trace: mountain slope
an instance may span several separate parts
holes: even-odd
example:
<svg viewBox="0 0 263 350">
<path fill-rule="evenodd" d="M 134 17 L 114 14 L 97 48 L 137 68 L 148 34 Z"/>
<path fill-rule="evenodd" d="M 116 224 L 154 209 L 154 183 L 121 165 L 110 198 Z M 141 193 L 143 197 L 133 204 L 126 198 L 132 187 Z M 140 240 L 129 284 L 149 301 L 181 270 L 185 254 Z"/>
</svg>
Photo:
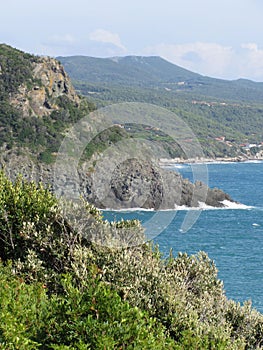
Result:
<svg viewBox="0 0 263 350">
<path fill-rule="evenodd" d="M 99 83 L 108 84 L 116 86 L 121 85 L 137 87 L 167 89 L 188 94 L 192 96 L 208 96 L 219 99 L 223 99 L 243 101 L 248 101 L 261 103 L 263 99 L 263 83 L 258 83 L 243 79 L 231 81 L 206 77 L 180 67 L 156 56 L 149 57 L 137 56 L 133 56 L 109 58 L 98 58 L 83 56 L 73 56 L 69 57 L 58 57 L 58 59 L 64 66 L 72 80 L 98 84 Z"/>
<path fill-rule="evenodd" d="M 263 83 L 257 83 L 247 80 L 241 79 L 234 81 L 229 81 L 205 77 L 177 66 L 159 57 L 139 57 L 135 56 L 108 58 L 99 58 L 78 56 L 59 57 L 69 75 L 73 79 L 73 83 L 77 91 L 91 99 L 100 107 L 111 103 L 130 102 L 141 102 L 155 104 L 170 109 L 183 119 L 192 128 L 202 144 L 206 156 L 211 157 L 234 156 L 246 154 L 250 157 L 259 152 L 263 141 L 262 123 L 263 119 Z M 251 150 L 243 147 L 244 144 L 258 144 L 258 148 Z M 172 151 L 171 155 L 176 155 Z"/>
<path fill-rule="evenodd" d="M 197 80 L 202 77 L 199 75 L 174 65 L 157 56 L 147 57 L 134 56 L 106 58 L 99 58 L 80 56 L 75 56 L 71 57 L 58 57 L 58 59 L 64 66 L 70 76 L 75 80 L 80 80 L 99 83 L 100 82 L 105 82 L 119 84 L 141 86 L 155 86 L 169 81 L 173 82 L 185 80 Z"/>
</svg>

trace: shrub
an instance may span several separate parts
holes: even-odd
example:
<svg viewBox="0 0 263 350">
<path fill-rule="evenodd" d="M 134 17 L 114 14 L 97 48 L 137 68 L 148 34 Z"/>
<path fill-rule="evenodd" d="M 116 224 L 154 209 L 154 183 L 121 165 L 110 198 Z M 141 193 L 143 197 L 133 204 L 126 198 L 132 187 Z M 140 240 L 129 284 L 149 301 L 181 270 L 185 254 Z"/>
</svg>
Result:
<svg viewBox="0 0 263 350">
<path fill-rule="evenodd" d="M 114 287 L 124 299 L 134 306 L 146 311 L 164 325 L 173 339 L 177 342 L 178 349 L 187 348 L 186 344 L 194 348 L 211 349 L 209 348 L 236 349 L 242 348 L 242 342 L 231 336 L 230 326 L 226 320 L 224 311 L 227 301 L 221 283 L 217 278 L 217 271 L 214 264 L 205 253 L 200 253 L 196 256 L 190 256 L 180 253 L 176 259 L 172 256 L 167 260 L 162 259 L 157 246 L 154 251 L 150 244 L 133 248 L 120 250 L 103 249 L 93 247 L 93 261 L 100 269 L 102 279 Z"/>
<path fill-rule="evenodd" d="M 18 177 L 14 184 L 1 171 L 0 174 L 0 256 L 3 261 L 11 258 L 16 259 L 22 259 L 30 245 L 29 243 L 30 239 L 26 233 L 28 226 L 33 226 L 35 232 L 40 231 L 49 226 L 52 215 L 52 209 L 56 204 L 57 202 L 54 196 L 46 189 L 41 184 L 37 187 L 34 183 L 30 183 L 23 181 L 22 177 Z"/>
<path fill-rule="evenodd" d="M 258 349 L 263 348 L 263 315 L 251 309 L 249 302 L 243 306 L 225 298 L 222 281 L 218 280 L 216 266 L 203 251 L 194 256 L 179 253 L 176 258 L 171 253 L 169 259 L 162 259 L 159 249 L 150 243 L 143 243 L 144 235 L 139 222 L 135 220 L 109 223 L 103 220 L 101 212 L 91 205 L 85 203 L 85 210 L 75 203 L 66 203 L 66 208 L 60 206 L 56 198 L 40 184 L 27 183 L 20 177 L 12 184 L 2 172 L 0 174 L 0 257 L 5 265 L 10 259 L 12 267 L 0 265 L 0 343 L 4 349 L 118 349 Z M 132 239 L 133 246 L 129 247 Z"/>
<path fill-rule="evenodd" d="M 48 301 L 44 286 L 42 284 L 36 283 L 28 285 L 24 280 L 13 275 L 11 266 L 4 267 L 0 263 L 0 277 L 1 281 L 0 288 L 0 349 L 16 350 L 34 350 L 40 348 L 40 343 L 38 342 L 38 338 L 42 338 L 42 335 L 45 330 L 45 321 L 49 316 L 49 308 L 47 302 Z"/>
<path fill-rule="evenodd" d="M 117 293 L 95 279 L 91 278 L 85 282 L 85 289 L 80 290 L 73 283 L 70 275 L 64 276 L 62 280 L 63 289 L 60 295 L 54 295 L 48 296 L 46 292 L 46 286 L 39 283 L 26 284 L 24 280 L 13 275 L 10 266 L 6 267 L 0 266 L 0 276 L 1 280 L 0 291 L 0 349 L 6 349 L 31 350 L 40 349 L 129 349 L 172 349 L 173 341 L 166 336 L 164 327 L 154 319 L 149 317 L 146 312 L 130 306 L 127 302 L 123 302 Z"/>
</svg>

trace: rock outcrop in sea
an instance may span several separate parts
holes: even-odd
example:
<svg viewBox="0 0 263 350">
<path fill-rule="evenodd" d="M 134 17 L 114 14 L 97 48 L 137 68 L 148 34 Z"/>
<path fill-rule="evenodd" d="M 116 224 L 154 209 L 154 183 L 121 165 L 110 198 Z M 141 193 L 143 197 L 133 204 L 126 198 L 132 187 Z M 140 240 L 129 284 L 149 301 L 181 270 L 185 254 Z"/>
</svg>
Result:
<svg viewBox="0 0 263 350">
<path fill-rule="evenodd" d="M 87 201 L 102 209 L 108 208 L 115 209 L 140 208 L 160 210 L 169 209 L 174 209 L 179 206 L 190 207 L 199 207 L 203 205 L 214 207 L 225 207 L 225 201 L 234 202 L 232 198 L 222 190 L 215 188 L 211 188 L 199 181 L 193 184 L 188 179 L 184 179 L 180 174 L 175 171 L 163 169 L 156 164 L 150 161 L 141 163 L 138 159 L 130 159 L 119 164 L 110 175 L 104 176 L 100 172 L 96 173 L 96 168 L 89 172 L 85 170 L 90 167 L 88 162 L 81 165 L 78 170 L 77 176 L 73 177 L 68 171 L 63 171 L 59 174 L 61 187 L 59 190 L 54 188 L 54 166 L 34 162 L 29 155 L 23 154 L 17 154 L 9 151 L 2 154 L 0 161 L 1 165 L 12 180 L 21 173 L 25 179 L 36 182 L 40 181 L 54 189 L 59 195 L 64 196 L 69 199 L 80 196 L 84 197 Z M 107 174 L 107 168 L 105 165 L 104 174 Z"/>
<path fill-rule="evenodd" d="M 234 202 L 230 196 L 221 190 L 216 188 L 212 189 L 200 181 L 193 184 L 188 179 L 184 179 L 178 172 L 163 169 L 153 162 L 145 160 L 142 164 L 138 159 L 129 159 L 118 165 L 114 170 L 109 179 L 107 177 L 104 184 L 103 179 L 98 179 L 96 172 L 92 172 L 89 176 L 82 176 L 81 184 L 82 192 L 87 200 L 102 208 L 122 209 L 127 208 L 140 208 L 160 210 L 169 209 L 174 209 L 179 206 L 192 207 L 199 207 L 203 205 L 214 207 L 225 207 L 224 201 Z M 107 189 L 102 197 L 96 187 L 98 182 Z"/>
</svg>

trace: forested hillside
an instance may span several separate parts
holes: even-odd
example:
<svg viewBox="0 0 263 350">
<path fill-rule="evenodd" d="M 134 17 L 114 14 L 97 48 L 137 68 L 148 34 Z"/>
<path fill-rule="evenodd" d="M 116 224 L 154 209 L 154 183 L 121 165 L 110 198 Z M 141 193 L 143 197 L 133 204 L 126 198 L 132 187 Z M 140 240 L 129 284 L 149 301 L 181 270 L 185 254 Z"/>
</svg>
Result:
<svg viewBox="0 0 263 350">
<path fill-rule="evenodd" d="M 260 146 L 263 141 L 262 123 L 263 119 L 263 83 L 257 83 L 246 80 L 229 81 L 205 77 L 174 65 L 158 57 L 138 57 L 134 56 L 103 59 L 79 56 L 59 57 L 69 75 L 73 79 L 73 83 L 78 92 L 90 98 L 99 106 L 104 106 L 111 103 L 126 102 L 142 102 L 154 104 L 170 109 L 187 122 L 197 135 L 204 149 L 206 155 L 210 157 L 221 156 L 231 156 L 245 154 L 252 156 L 261 150 L 261 146 L 253 149 L 244 148 L 244 145 L 255 144 Z"/>
<path fill-rule="evenodd" d="M 165 60 L 157 56 L 148 57 L 138 56 L 117 57 L 109 58 L 99 58 L 80 56 L 73 56 L 71 57 L 58 57 L 58 59 L 64 66 L 71 78 L 76 81 L 84 81 L 90 83 L 99 83 L 115 85 L 132 86 L 163 89 L 165 90 L 170 89 L 178 93 L 183 92 L 187 93 L 191 96 L 204 96 L 214 98 L 242 101 L 248 101 L 261 102 L 263 98 L 263 83 L 256 83 L 248 80 L 242 79 L 230 81 L 203 76 L 180 67 Z"/>
</svg>

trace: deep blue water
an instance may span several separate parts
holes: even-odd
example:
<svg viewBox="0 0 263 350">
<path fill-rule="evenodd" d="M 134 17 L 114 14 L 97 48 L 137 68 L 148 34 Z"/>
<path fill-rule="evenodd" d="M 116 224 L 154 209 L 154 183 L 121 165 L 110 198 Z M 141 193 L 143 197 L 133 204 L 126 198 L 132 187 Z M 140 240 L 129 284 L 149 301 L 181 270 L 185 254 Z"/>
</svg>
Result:
<svg viewBox="0 0 263 350">
<path fill-rule="evenodd" d="M 211 164 L 207 165 L 210 187 L 219 187 L 231 195 L 233 199 L 248 206 L 248 209 L 203 210 L 191 229 L 184 233 L 179 229 L 188 211 L 181 210 L 174 212 L 175 216 L 169 225 L 153 240 L 160 245 L 160 249 L 166 257 L 172 247 L 175 256 L 178 251 L 194 254 L 201 250 L 207 252 L 210 258 L 214 260 L 219 271 L 219 278 L 223 280 L 226 293 L 228 297 L 240 302 L 250 299 L 255 307 L 263 313 L 263 183 L 262 179 L 263 169 L 263 162 L 257 163 L 245 163 Z M 157 213 L 144 211 L 131 212 L 105 212 L 104 217 L 110 220 L 124 218 L 124 219 L 137 218 L 146 223 Z M 174 168 L 186 177 L 192 179 L 192 172 L 190 164 Z"/>
</svg>

